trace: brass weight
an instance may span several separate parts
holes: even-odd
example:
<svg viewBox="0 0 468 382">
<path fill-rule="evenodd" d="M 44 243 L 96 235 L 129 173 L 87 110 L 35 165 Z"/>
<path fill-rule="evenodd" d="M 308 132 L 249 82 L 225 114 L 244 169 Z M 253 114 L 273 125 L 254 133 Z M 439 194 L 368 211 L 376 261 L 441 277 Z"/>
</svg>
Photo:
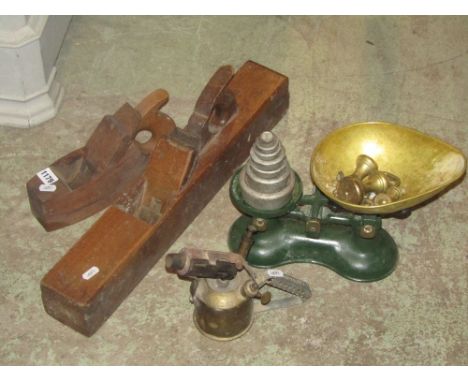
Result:
<svg viewBox="0 0 468 382">
<path fill-rule="evenodd" d="M 388 204 L 399 199 L 402 193 L 399 187 L 400 183 L 400 179 L 395 175 L 386 171 L 379 171 L 377 163 L 369 156 L 362 154 L 356 158 L 356 167 L 352 175 L 346 176 L 340 171 L 337 176 L 337 184 L 335 192 L 336 197 L 341 200 L 350 203 L 368 206 Z"/>
<path fill-rule="evenodd" d="M 399 200 L 402 195 L 404 194 L 404 190 L 396 186 L 392 185 L 391 185 L 385 190 L 387 191 L 377 194 L 374 200 L 374 204 L 377 205 L 383 205 Z"/>
<path fill-rule="evenodd" d="M 347 202 L 355 204 L 361 204 L 364 198 L 366 191 L 363 183 L 363 179 L 377 172 L 378 168 L 377 164 L 371 157 L 362 154 L 357 157 L 355 170 L 351 176 L 343 176 L 342 171 L 338 174 L 337 178 L 336 197 Z"/>
</svg>

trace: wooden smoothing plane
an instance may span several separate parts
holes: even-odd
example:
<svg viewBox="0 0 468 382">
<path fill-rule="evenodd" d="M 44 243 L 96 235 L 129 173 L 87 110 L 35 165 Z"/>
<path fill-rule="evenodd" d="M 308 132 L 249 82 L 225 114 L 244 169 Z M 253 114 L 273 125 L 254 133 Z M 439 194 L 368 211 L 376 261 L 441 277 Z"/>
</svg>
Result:
<svg viewBox="0 0 468 382">
<path fill-rule="evenodd" d="M 32 213 L 48 232 L 80 221 L 107 207 L 118 200 L 120 196 L 138 183 L 147 165 L 159 138 L 168 134 L 173 128 L 173 120 L 158 110 L 168 102 L 169 96 L 166 91 L 160 89 L 151 93 L 134 108 L 126 102 L 113 116 L 105 116 L 94 131 L 85 146 L 71 152 L 36 174 L 26 185 Z M 152 135 L 145 143 L 141 143 L 136 139 L 140 130 Z"/>
<path fill-rule="evenodd" d="M 63 188 L 63 201 L 46 200 L 30 201 L 34 213 L 52 206 L 41 223 L 48 229 L 55 229 L 82 219 L 107 205 L 112 204 L 95 223 L 45 276 L 41 282 L 42 300 L 48 314 L 81 333 L 92 336 L 195 218 L 247 157 L 253 142 L 264 131 L 272 129 L 287 111 L 289 104 L 288 81 L 287 77 L 249 60 L 235 73 L 231 66 L 223 66 L 217 71 L 205 87 L 185 128 L 179 129 L 170 118 L 159 110 L 167 101 L 167 93 L 160 90 L 147 97 L 135 109 L 126 104 L 112 117 L 103 120 L 85 146 L 56 162 L 48 168 L 58 180 L 46 173 L 33 179 L 27 184 L 31 200 L 36 189 L 57 185 L 55 192 L 43 192 L 51 195 Z M 136 133 L 143 130 L 151 132 L 151 140 L 142 144 L 135 141 Z M 77 204 L 66 203 L 67 197 Z"/>
</svg>

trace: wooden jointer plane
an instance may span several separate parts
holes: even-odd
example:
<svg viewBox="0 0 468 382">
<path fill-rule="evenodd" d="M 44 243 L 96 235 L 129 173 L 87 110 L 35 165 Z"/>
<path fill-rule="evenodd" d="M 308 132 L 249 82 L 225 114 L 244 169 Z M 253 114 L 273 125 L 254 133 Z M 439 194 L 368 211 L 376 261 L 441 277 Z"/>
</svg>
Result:
<svg viewBox="0 0 468 382">
<path fill-rule="evenodd" d="M 110 206 L 96 222 L 41 280 L 42 301 L 48 314 L 81 333 L 90 337 L 100 327 L 200 212 L 247 157 L 252 144 L 261 132 L 272 129 L 287 111 L 289 104 L 288 81 L 287 77 L 249 60 L 236 73 L 231 66 L 222 66 L 212 77 L 201 94 L 186 127 L 182 129 L 176 127 L 172 119 L 159 109 L 168 101 L 168 94 L 162 89 L 152 93 L 134 108 L 126 104 L 113 115 L 103 119 L 85 146 L 60 159 L 29 181 L 27 187 L 33 213 L 47 230 L 56 229 L 80 220 L 105 207 Z M 135 138 L 141 130 L 151 132 L 151 137 L 146 143 L 139 143 Z"/>
</svg>

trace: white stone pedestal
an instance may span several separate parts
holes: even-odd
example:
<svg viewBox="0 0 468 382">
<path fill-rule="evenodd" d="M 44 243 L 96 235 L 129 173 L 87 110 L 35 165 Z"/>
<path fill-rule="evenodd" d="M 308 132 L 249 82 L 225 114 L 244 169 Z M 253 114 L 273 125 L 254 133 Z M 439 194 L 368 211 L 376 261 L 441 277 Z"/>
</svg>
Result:
<svg viewBox="0 0 468 382">
<path fill-rule="evenodd" d="M 63 89 L 55 79 L 56 70 L 55 63 L 66 32 L 72 16 L 0 16 L 0 126 L 7 126 L 27 128 L 34 126 L 53 118 L 56 114 L 63 97 Z"/>
</svg>

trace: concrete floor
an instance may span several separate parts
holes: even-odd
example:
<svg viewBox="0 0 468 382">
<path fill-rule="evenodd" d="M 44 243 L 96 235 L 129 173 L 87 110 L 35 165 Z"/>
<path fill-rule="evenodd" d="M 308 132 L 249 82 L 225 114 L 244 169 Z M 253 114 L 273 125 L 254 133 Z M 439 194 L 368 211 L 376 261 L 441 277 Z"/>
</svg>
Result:
<svg viewBox="0 0 468 382">
<path fill-rule="evenodd" d="M 383 224 L 399 244 L 400 260 L 396 271 L 384 281 L 364 285 L 348 281 L 323 267 L 308 265 L 286 266 L 286 270 L 310 282 L 314 295 L 307 303 L 287 310 L 259 315 L 249 334 L 234 342 L 215 343 L 200 335 L 192 324 L 187 284 L 166 273 L 159 262 L 101 329 L 91 338 L 83 337 L 48 316 L 42 308 L 39 286 L 42 277 L 99 216 L 58 231 L 47 234 L 31 214 L 24 186 L 30 177 L 56 159 L 83 144 L 104 114 L 114 112 L 125 100 L 135 103 L 154 88 L 163 87 L 173 96 L 165 109 L 183 127 L 204 84 L 217 67 L 228 62 L 238 67 L 249 58 L 290 76 L 291 105 L 288 114 L 275 129 L 287 151 L 291 164 L 301 176 L 307 188 L 311 186 L 308 168 L 313 147 L 333 129 L 357 121 L 382 120 L 410 126 L 455 145 L 468 154 L 468 17 L 74 17 L 57 63 L 58 76 L 66 91 L 64 102 L 56 118 L 31 130 L 0 128 L 1 209 L 0 258 L 0 364 L 146 364 L 169 365 L 203 364 L 216 365 L 349 365 L 468 364 L 468 267 L 467 192 L 466 181 L 404 220 L 387 219 Z M 225 250 L 227 228 L 239 213 L 230 205 L 226 185 L 173 246 L 174 251 L 186 245 Z"/>
</svg>

